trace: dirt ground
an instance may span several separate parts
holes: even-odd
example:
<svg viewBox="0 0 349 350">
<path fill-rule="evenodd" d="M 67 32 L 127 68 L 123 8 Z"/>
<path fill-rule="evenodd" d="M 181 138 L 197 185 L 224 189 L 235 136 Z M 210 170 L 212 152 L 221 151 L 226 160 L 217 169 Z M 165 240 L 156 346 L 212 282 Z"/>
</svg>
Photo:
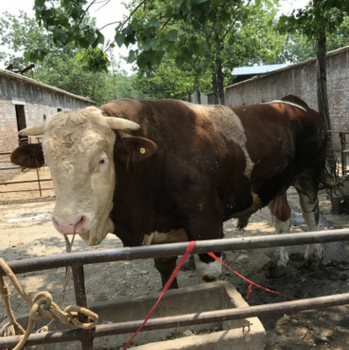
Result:
<svg viewBox="0 0 349 350">
<path fill-rule="evenodd" d="M 286 273 L 283 277 L 271 280 L 266 278 L 262 267 L 269 261 L 273 248 L 233 252 L 225 252 L 223 256 L 225 263 L 238 272 L 258 284 L 286 295 L 299 298 L 307 298 L 348 292 L 349 270 L 348 244 L 339 242 L 325 245 L 323 266 L 316 270 L 309 270 L 303 266 L 303 256 L 305 247 L 289 247 L 291 260 Z M 65 252 L 65 242 L 52 226 L 50 218 L 54 205 L 53 190 L 43 190 L 43 197 L 39 197 L 38 190 L 21 193 L 13 192 L 16 186 L 28 189 L 37 189 L 37 183 L 0 186 L 0 247 L 1 257 L 7 261 L 54 254 Z M 349 348 L 349 305 L 291 314 L 262 317 L 261 320 L 267 332 L 265 350 L 306 350 L 310 349 L 327 350 L 345 350 Z M 151 260 L 141 260 L 129 262 L 117 262 L 85 266 L 86 287 L 89 302 L 113 300 L 121 296 L 135 296 L 158 292 L 161 287 L 160 277 Z M 20 282 L 28 294 L 32 296 L 43 289 L 52 293 L 54 300 L 58 300 L 65 273 L 64 268 L 46 272 L 40 272 L 18 275 Z M 236 221 L 232 219 L 224 224 L 226 237 L 243 237 L 273 234 L 273 229 L 268 211 L 264 209 L 254 214 L 245 232 L 235 231 Z M 349 227 L 349 216 L 340 216 L 331 214 L 331 205 L 326 192 L 320 192 L 321 229 L 335 229 Z M 251 295 L 247 301 L 250 305 L 256 305 L 286 301 L 283 297 L 253 287 Z M 292 208 L 292 232 L 299 232 L 305 227 L 301 217 L 297 194 L 291 189 L 287 195 Z M 121 241 L 114 235 L 108 235 L 99 247 L 87 247 L 79 237 L 74 243 L 73 251 L 83 251 L 121 247 Z M 179 285 L 183 287 L 200 283 L 190 260 L 178 277 Z M 223 270 L 222 279 L 227 280 L 235 285 L 245 299 L 247 295 L 248 284 L 228 270 Z M 11 302 L 16 315 L 27 311 L 27 305 L 12 290 Z M 72 281 L 69 282 L 63 306 L 75 303 Z M 20 174 L 10 181 L 19 181 L 25 179 L 35 179 L 37 175 L 35 171 Z M 5 318 L 3 306 L 0 301 L 0 324 Z M 41 178 L 50 178 L 49 171 L 45 170 L 39 174 Z M 52 183 L 48 182 L 44 186 L 52 189 Z"/>
</svg>

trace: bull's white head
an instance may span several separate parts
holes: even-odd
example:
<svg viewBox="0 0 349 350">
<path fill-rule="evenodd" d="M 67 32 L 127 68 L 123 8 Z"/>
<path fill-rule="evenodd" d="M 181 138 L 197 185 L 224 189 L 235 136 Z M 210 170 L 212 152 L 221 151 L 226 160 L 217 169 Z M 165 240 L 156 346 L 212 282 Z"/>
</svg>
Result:
<svg viewBox="0 0 349 350">
<path fill-rule="evenodd" d="M 115 186 L 115 174 L 114 153 L 117 148 L 117 156 L 126 161 L 139 161 L 151 155 L 156 149 L 156 145 L 150 140 L 129 135 L 126 130 L 135 130 L 140 128 L 139 124 L 121 118 L 105 117 L 100 109 L 92 107 L 76 111 L 62 112 L 52 117 L 45 123 L 26 128 L 19 133 L 24 136 L 43 135 L 42 149 L 37 143 L 18 147 L 12 154 L 11 159 L 13 163 L 26 167 L 33 168 L 41 166 L 46 162 L 50 169 L 56 196 L 56 203 L 52 219 L 55 228 L 62 234 L 78 233 L 89 246 L 99 244 L 107 234 L 114 231 L 114 225 L 109 216 L 113 206 L 113 197 Z M 116 137 L 114 130 L 122 130 L 123 135 L 115 145 Z"/>
</svg>

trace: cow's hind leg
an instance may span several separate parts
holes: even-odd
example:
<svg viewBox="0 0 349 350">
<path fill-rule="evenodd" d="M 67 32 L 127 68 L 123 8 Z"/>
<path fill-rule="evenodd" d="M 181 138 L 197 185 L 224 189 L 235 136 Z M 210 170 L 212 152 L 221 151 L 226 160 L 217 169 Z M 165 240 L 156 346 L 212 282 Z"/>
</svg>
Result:
<svg viewBox="0 0 349 350">
<path fill-rule="evenodd" d="M 318 184 L 316 181 L 316 176 L 312 176 L 308 173 L 300 175 L 295 184 L 295 187 L 299 195 L 300 201 L 300 205 L 302 210 L 302 214 L 309 231 L 317 231 L 319 228 L 319 204 L 317 195 L 318 189 Z M 320 265 L 322 260 L 322 247 L 320 243 L 313 244 L 307 245 L 305 255 L 305 260 L 308 265 L 312 267 L 316 267 Z"/>
<path fill-rule="evenodd" d="M 290 208 L 287 202 L 286 192 L 270 202 L 268 206 L 270 211 L 276 234 L 289 233 L 290 231 Z M 273 278 L 282 276 L 285 272 L 289 259 L 288 253 L 286 247 L 277 247 L 274 251 L 272 259 L 269 261 L 267 271 L 266 269 L 266 274 L 268 278 L 274 277 Z"/>
</svg>

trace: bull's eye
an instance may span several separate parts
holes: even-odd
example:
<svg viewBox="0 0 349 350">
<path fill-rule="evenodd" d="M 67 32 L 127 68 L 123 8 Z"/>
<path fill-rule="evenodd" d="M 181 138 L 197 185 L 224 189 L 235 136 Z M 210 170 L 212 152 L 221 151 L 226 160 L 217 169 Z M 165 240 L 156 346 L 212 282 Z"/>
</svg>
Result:
<svg viewBox="0 0 349 350">
<path fill-rule="evenodd" d="M 95 169 L 95 170 L 93 171 L 98 173 L 103 170 L 106 169 L 106 166 L 108 162 L 108 159 L 106 155 L 102 155 L 100 159 L 99 160 L 98 165 Z"/>
</svg>

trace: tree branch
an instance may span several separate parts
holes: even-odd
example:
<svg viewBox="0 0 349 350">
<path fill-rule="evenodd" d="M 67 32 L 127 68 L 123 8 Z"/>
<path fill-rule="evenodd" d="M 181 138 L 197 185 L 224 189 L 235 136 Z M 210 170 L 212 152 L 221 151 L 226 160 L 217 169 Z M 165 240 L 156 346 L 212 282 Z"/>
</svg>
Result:
<svg viewBox="0 0 349 350">
<path fill-rule="evenodd" d="M 133 15 L 142 5 L 146 5 L 147 1 L 148 0 L 144 0 L 138 4 L 135 9 L 131 12 L 129 16 L 122 24 L 120 28 L 120 31 L 126 23 L 130 20 Z"/>
</svg>

